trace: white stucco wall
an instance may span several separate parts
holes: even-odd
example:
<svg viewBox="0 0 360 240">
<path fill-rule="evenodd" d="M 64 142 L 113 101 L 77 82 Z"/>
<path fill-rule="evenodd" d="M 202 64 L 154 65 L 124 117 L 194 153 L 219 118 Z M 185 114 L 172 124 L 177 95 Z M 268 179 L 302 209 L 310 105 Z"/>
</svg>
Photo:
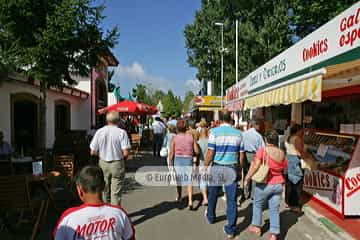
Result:
<svg viewBox="0 0 360 240">
<path fill-rule="evenodd" d="M 91 84 L 90 77 L 82 77 L 77 76 L 73 78 L 75 79 L 74 80 L 78 83 L 74 86 L 78 89 L 86 92 L 89 93 L 91 92 Z"/>
<path fill-rule="evenodd" d="M 117 100 L 114 94 L 112 93 L 108 93 L 108 104 L 107 105 L 109 106 L 117 103 Z"/>
<path fill-rule="evenodd" d="M 60 93 L 52 91 L 48 91 L 46 103 L 47 109 L 46 120 L 47 118 L 47 138 L 46 147 L 50 149 L 53 145 L 55 138 L 55 100 L 64 100 L 70 103 L 71 107 L 71 126 L 70 126 L 72 130 L 86 130 L 90 129 L 90 98 L 86 99 L 81 99 Z M 11 94 L 20 93 L 29 93 L 34 95 L 38 97 L 40 96 L 40 92 L 39 88 L 29 85 L 25 83 L 13 82 L 2 82 L 0 85 L 0 130 L 4 131 L 5 140 L 11 142 Z"/>
</svg>

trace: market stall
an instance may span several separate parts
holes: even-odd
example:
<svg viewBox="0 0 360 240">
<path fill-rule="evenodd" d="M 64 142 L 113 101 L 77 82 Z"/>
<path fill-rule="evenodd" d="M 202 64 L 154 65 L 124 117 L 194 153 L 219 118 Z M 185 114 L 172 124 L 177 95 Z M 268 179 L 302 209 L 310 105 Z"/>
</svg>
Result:
<svg viewBox="0 0 360 240">
<path fill-rule="evenodd" d="M 195 96 L 192 102 L 192 114 L 193 118 L 197 121 L 201 121 L 201 118 L 205 118 L 208 122 L 219 119 L 219 111 L 221 111 L 221 106 L 222 98 L 219 96 Z M 223 99 L 223 103 L 225 106 L 225 99 Z"/>
<path fill-rule="evenodd" d="M 353 216 L 360 216 L 360 146 L 359 141 L 360 131 L 360 1 L 335 18 L 260 67 L 251 73 L 237 84 L 243 93 L 241 97 L 245 102 L 244 109 L 261 109 L 286 105 L 291 105 L 291 121 L 302 124 L 306 127 L 304 138 L 307 150 L 313 157 L 315 161 L 315 167 L 305 171 L 304 184 L 304 191 L 312 196 L 312 198 L 340 217 Z M 267 112 L 263 110 L 257 112 Z"/>
</svg>

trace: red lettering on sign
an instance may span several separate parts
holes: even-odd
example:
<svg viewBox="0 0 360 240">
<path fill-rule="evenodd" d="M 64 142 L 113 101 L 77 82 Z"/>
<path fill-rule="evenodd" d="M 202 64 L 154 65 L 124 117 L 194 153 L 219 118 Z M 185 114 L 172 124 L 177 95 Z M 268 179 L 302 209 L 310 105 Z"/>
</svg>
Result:
<svg viewBox="0 0 360 240">
<path fill-rule="evenodd" d="M 359 173 L 355 176 L 347 177 L 345 180 L 345 186 L 348 191 L 347 196 L 348 197 L 352 195 L 356 192 L 360 190 L 360 173 Z"/>
<path fill-rule="evenodd" d="M 314 189 L 326 191 L 333 191 L 333 189 L 331 187 L 331 180 L 329 175 L 325 173 L 321 172 L 311 172 L 304 175 L 304 187 L 311 189 Z"/>
<path fill-rule="evenodd" d="M 329 187 L 330 187 L 330 176 L 328 175 L 326 175 L 326 186 Z"/>
<path fill-rule="evenodd" d="M 303 62 L 305 62 L 316 57 L 321 55 L 327 52 L 328 50 L 328 40 L 326 37 L 325 39 L 314 42 L 310 47 L 306 48 L 303 49 L 303 54 L 302 59 L 303 57 Z"/>
<path fill-rule="evenodd" d="M 342 32 L 346 30 L 346 18 L 344 18 L 341 20 L 340 27 L 340 31 Z"/>
<path fill-rule="evenodd" d="M 356 13 L 352 14 L 349 16 L 342 19 L 341 19 L 339 27 L 340 27 L 340 31 L 345 34 L 341 35 L 339 39 L 339 46 L 342 47 L 348 45 L 353 46 L 355 42 L 359 40 L 360 38 L 360 28 L 356 28 L 360 22 L 360 8 L 356 9 Z"/>
</svg>

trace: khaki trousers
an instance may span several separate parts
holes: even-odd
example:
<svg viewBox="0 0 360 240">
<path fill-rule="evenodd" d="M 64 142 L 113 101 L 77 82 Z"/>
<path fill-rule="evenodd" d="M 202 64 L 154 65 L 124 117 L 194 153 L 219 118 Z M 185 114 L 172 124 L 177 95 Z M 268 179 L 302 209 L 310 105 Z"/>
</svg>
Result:
<svg viewBox="0 0 360 240">
<path fill-rule="evenodd" d="M 99 161 L 99 165 L 102 170 L 103 170 L 105 183 L 105 187 L 103 195 L 105 203 L 110 203 L 114 205 L 121 205 L 121 197 L 124 184 L 125 174 L 125 161 L 123 160 L 109 161 L 105 161 L 100 159 Z"/>
</svg>

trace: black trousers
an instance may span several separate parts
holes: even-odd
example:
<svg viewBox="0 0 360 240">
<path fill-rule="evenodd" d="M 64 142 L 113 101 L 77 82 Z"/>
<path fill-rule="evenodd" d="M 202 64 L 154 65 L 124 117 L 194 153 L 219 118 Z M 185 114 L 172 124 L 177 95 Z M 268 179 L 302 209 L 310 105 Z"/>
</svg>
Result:
<svg viewBox="0 0 360 240">
<path fill-rule="evenodd" d="M 245 155 L 246 157 L 243 170 L 244 178 L 243 178 L 244 180 L 250 168 L 252 162 L 256 154 L 257 153 L 246 152 Z M 244 196 L 242 196 L 246 199 L 248 199 L 254 196 L 255 186 L 255 182 L 251 181 L 250 184 L 248 184 L 247 188 L 244 188 L 243 191 Z"/>
<path fill-rule="evenodd" d="M 154 134 L 153 145 L 153 155 L 156 156 L 160 156 L 160 152 L 162 147 L 163 141 L 163 135 L 161 134 Z"/>
<path fill-rule="evenodd" d="M 301 207 L 301 202 L 300 200 L 303 187 L 303 180 L 301 180 L 297 183 L 296 184 L 292 183 L 287 177 L 286 183 L 285 194 L 285 200 L 286 204 L 290 207 Z"/>
</svg>

